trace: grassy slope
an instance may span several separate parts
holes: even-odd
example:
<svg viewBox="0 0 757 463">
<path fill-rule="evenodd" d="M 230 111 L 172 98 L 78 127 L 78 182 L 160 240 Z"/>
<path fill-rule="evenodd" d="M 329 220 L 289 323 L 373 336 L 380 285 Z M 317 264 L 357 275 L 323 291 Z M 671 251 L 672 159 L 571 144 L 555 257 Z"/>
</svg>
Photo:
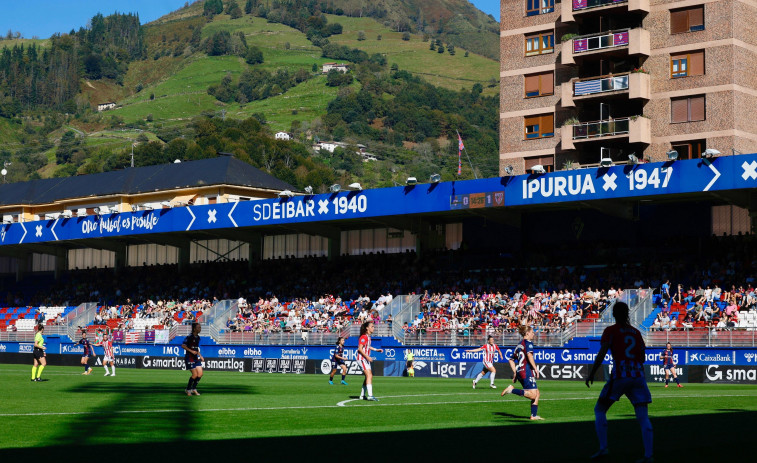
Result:
<svg viewBox="0 0 757 463">
<path fill-rule="evenodd" d="M 98 455 L 107 447 L 108 459 L 138 458 L 142 461 L 156 461 L 170 453 L 173 461 L 181 461 L 176 453 L 190 453 L 197 457 L 215 456 L 211 461 L 223 461 L 238 452 L 278 454 L 278 458 L 313 457 L 334 452 L 352 455 L 366 445 L 374 458 L 387 459 L 440 459 L 446 461 L 462 458 L 484 445 L 528 461 L 583 461 L 596 447 L 593 426 L 593 407 L 602 383 L 589 390 L 580 382 L 539 382 L 542 396 L 539 412 L 547 421 L 532 424 L 525 418 L 529 411 L 528 401 L 512 395 L 504 399 L 487 387 L 472 391 L 469 380 L 377 377 L 374 382 L 378 403 L 351 401 L 340 407 L 336 403 L 354 398 L 359 393 L 361 376 L 348 376 L 349 386 L 327 386 L 325 376 L 207 372 L 199 386 L 202 396 L 188 398 L 182 392 L 188 376 L 187 372 L 119 369 L 117 377 L 103 377 L 100 367 L 89 377 L 80 376 L 81 368 L 48 366 L 43 375 L 50 382 L 29 383 L 29 366 L 0 365 L 0 380 L 5 398 L 0 409 L 0 458 L 8 462 L 54 454 L 57 461 L 80 460 L 82 450 L 93 450 Z M 665 436 L 678 435 L 678 431 L 729 428 L 728 457 L 739 457 L 739 449 L 748 449 L 752 421 L 757 415 L 757 394 L 753 386 L 688 384 L 685 389 L 664 390 L 660 384 L 651 384 L 654 400 L 649 410 L 657 433 L 656 455 L 659 461 L 707 461 L 723 450 L 709 439 L 685 439 L 685 445 L 672 445 Z M 610 446 L 617 462 L 633 461 L 640 456 L 640 440 L 630 404 L 625 399 L 610 410 Z"/>
</svg>

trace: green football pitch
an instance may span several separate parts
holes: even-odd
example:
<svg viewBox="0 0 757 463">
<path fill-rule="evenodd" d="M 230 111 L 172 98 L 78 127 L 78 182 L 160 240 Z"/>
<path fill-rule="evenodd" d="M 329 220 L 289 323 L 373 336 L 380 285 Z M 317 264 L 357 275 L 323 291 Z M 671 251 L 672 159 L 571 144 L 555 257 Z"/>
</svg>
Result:
<svg viewBox="0 0 757 463">
<path fill-rule="evenodd" d="M 593 424 L 593 407 L 603 383 L 595 383 L 590 391 L 582 382 L 539 382 L 542 398 L 538 412 L 546 421 L 529 422 L 529 400 L 511 395 L 501 399 L 499 392 L 509 383 L 504 379 L 497 379 L 498 390 L 490 390 L 487 378 L 473 391 L 469 380 L 376 377 L 373 391 L 381 402 L 356 401 L 363 377 L 347 376 L 348 386 L 328 386 L 326 376 L 207 372 L 199 387 L 202 396 L 188 398 L 183 392 L 189 373 L 179 371 L 118 369 L 116 377 L 103 377 L 104 369 L 96 368 L 91 376 L 82 376 L 80 368 L 48 366 L 43 373 L 44 382 L 30 382 L 30 366 L 0 365 L 0 462 L 33 461 L 80 461 L 83 456 L 111 461 L 246 461 L 275 458 L 287 461 L 295 458 L 322 459 L 463 461 L 494 458 L 527 462 L 548 461 L 584 461 L 597 447 Z M 687 384 L 684 388 L 664 389 L 661 384 L 650 384 L 654 400 L 649 409 L 655 431 L 656 461 L 694 462 L 699 461 L 756 461 L 757 387 L 746 385 Z M 629 401 L 621 400 L 609 412 L 611 461 L 630 462 L 642 456 L 640 432 Z"/>
</svg>

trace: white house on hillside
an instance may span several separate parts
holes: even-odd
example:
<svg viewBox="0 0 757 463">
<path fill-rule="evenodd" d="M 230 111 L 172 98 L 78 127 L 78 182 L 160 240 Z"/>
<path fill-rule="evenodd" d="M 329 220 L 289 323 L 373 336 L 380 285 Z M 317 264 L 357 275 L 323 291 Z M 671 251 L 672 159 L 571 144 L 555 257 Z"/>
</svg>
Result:
<svg viewBox="0 0 757 463">
<path fill-rule="evenodd" d="M 101 112 L 107 110 L 113 109 L 116 107 L 116 103 L 110 102 L 106 103 L 104 103 L 98 104 L 97 109 Z"/>
<path fill-rule="evenodd" d="M 275 135 L 275 139 L 278 140 L 283 140 L 287 141 L 293 139 L 293 135 L 289 133 L 285 132 L 277 132 Z"/>
<path fill-rule="evenodd" d="M 332 70 L 333 69 L 337 70 L 337 71 L 345 73 L 349 71 L 349 65 L 342 63 L 336 64 L 338 63 L 324 63 L 322 69 L 322 73 L 325 74 Z"/>
</svg>

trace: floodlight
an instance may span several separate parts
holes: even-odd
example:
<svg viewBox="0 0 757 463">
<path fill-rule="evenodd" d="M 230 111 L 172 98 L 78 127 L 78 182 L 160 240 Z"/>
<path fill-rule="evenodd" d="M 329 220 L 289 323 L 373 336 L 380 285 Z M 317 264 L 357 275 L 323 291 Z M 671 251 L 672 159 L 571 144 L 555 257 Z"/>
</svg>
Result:
<svg viewBox="0 0 757 463">
<path fill-rule="evenodd" d="M 674 161 L 678 159 L 679 154 L 676 150 L 670 149 L 672 150 L 667 151 L 666 155 L 667 155 L 669 161 Z"/>
<path fill-rule="evenodd" d="M 439 174 L 432 174 L 430 177 L 430 182 L 433 183 L 439 183 L 441 180 L 441 175 Z"/>
<path fill-rule="evenodd" d="M 306 186 L 304 190 L 306 194 L 311 195 L 313 194 L 313 187 L 311 186 Z"/>
<path fill-rule="evenodd" d="M 78 208 L 77 211 L 77 217 L 80 217 L 87 216 L 87 212 L 86 208 Z"/>
<path fill-rule="evenodd" d="M 406 181 L 406 184 L 410 186 L 416 185 L 417 184 L 417 180 L 416 177 L 408 177 Z"/>
<path fill-rule="evenodd" d="M 137 212 L 139 210 L 139 206 L 137 205 L 131 205 L 131 209 L 133 212 Z"/>
<path fill-rule="evenodd" d="M 70 210 L 64 210 L 61 215 L 65 218 L 70 218 L 73 216 L 73 212 Z"/>
<path fill-rule="evenodd" d="M 546 171 L 543 165 L 538 164 L 533 166 L 532 165 L 531 172 L 535 174 L 544 174 L 547 172 Z"/>
<path fill-rule="evenodd" d="M 14 218 L 13 215 L 3 215 L 3 224 L 11 224 L 14 222 Z"/>
<path fill-rule="evenodd" d="M 509 176 L 513 174 L 514 173 L 514 169 L 512 165 L 509 165 L 504 168 L 504 173 Z"/>
<path fill-rule="evenodd" d="M 610 167 L 614 165 L 612 159 L 610 158 L 601 158 L 600 161 L 600 167 Z"/>
<path fill-rule="evenodd" d="M 702 154 L 702 158 L 713 158 L 718 156 L 722 153 L 716 149 L 711 148 L 707 148 Z"/>
<path fill-rule="evenodd" d="M 108 214 L 110 212 L 108 207 L 106 206 L 98 206 L 100 207 L 96 207 L 92 210 L 94 210 L 95 214 L 102 215 Z"/>
<path fill-rule="evenodd" d="M 295 195 L 292 191 L 288 190 L 284 190 L 280 192 L 279 191 L 278 196 L 283 197 L 292 197 Z"/>
<path fill-rule="evenodd" d="M 333 193 L 338 193 L 340 190 L 341 192 L 341 185 L 337 184 L 334 184 L 329 187 L 329 191 Z"/>
<path fill-rule="evenodd" d="M 169 201 L 162 201 L 160 204 L 161 206 L 166 207 L 171 207 L 171 202 Z"/>
<path fill-rule="evenodd" d="M 632 153 L 633 154 L 629 154 L 628 157 L 629 161 L 633 164 L 639 164 L 640 162 L 639 158 L 634 154 Z"/>
<path fill-rule="evenodd" d="M 348 185 L 348 189 L 355 191 L 361 191 L 362 189 L 362 187 L 360 183 L 356 182 Z"/>
<path fill-rule="evenodd" d="M 144 209 L 149 211 L 154 210 L 154 205 L 152 204 L 144 204 L 143 207 Z"/>
</svg>

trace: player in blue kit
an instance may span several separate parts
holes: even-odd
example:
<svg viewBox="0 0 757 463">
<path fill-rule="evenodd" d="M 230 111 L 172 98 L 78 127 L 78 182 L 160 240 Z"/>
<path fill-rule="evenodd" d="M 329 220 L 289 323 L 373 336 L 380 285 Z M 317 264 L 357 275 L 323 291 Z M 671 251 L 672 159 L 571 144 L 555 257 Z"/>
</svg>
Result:
<svg viewBox="0 0 757 463">
<path fill-rule="evenodd" d="M 81 375 L 90 375 L 93 369 L 88 365 L 89 357 L 95 355 L 94 348 L 92 344 L 87 338 L 87 331 L 83 329 L 82 333 L 82 337 L 78 343 L 78 344 L 83 346 L 83 351 L 81 359 L 81 364 L 84 365 L 84 371 Z"/>
<path fill-rule="evenodd" d="M 538 402 L 540 395 L 536 382 L 538 375 L 538 370 L 535 365 L 533 344 L 534 332 L 531 326 L 520 325 L 519 332 L 523 339 L 515 349 L 509 363 L 514 373 L 513 382 L 519 381 L 524 389 L 515 389 L 512 384 L 502 391 L 501 396 L 511 393 L 516 395 L 525 397 L 531 400 L 531 420 L 544 420 L 538 414 Z"/>
<path fill-rule="evenodd" d="M 669 380 L 669 375 L 672 374 L 673 378 L 677 384 L 677 387 L 681 388 L 683 387 L 680 383 L 675 370 L 676 365 L 674 362 L 674 355 L 672 347 L 670 343 L 668 342 L 665 349 L 662 351 L 661 355 L 662 365 L 665 372 L 665 388 L 668 388 Z"/>
<path fill-rule="evenodd" d="M 200 352 L 200 339 L 201 325 L 198 323 L 192 323 L 192 333 L 184 339 L 182 347 L 185 351 L 185 357 L 186 369 L 191 372 L 191 376 L 188 382 L 185 392 L 188 396 L 201 394 L 197 390 L 197 386 L 203 375 L 202 361 L 204 360 Z"/>
<path fill-rule="evenodd" d="M 344 355 L 344 344 L 345 340 L 343 337 L 339 337 L 331 360 L 332 364 L 332 369 L 330 375 L 329 384 L 333 386 L 333 379 L 336 372 L 339 367 L 342 371 L 341 385 L 348 385 L 345 380 L 347 372 L 347 367 L 345 361 L 346 359 Z"/>
</svg>

